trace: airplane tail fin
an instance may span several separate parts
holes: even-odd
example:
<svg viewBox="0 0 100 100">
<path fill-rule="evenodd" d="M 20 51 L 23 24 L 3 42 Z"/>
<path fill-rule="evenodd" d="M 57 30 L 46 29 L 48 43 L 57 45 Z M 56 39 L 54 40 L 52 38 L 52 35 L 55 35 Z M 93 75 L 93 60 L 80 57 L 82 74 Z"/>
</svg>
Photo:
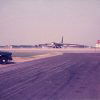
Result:
<svg viewBox="0 0 100 100">
<path fill-rule="evenodd" d="M 63 37 L 62 35 L 61 43 L 63 43 Z"/>
</svg>

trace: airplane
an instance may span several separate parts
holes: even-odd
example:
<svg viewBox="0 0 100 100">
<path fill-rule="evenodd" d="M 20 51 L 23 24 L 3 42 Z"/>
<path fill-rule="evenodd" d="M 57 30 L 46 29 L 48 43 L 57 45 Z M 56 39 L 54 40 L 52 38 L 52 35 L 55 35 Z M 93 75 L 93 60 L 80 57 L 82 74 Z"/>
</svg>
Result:
<svg viewBox="0 0 100 100">
<path fill-rule="evenodd" d="M 42 48 L 44 47 L 55 48 L 68 48 L 69 47 L 76 48 L 74 47 L 79 48 L 86 48 L 87 46 L 79 44 L 66 43 L 64 43 L 64 40 L 62 35 L 61 42 L 57 43 L 57 42 L 48 43 L 44 44 L 39 44 L 39 47 L 43 47 Z"/>
</svg>

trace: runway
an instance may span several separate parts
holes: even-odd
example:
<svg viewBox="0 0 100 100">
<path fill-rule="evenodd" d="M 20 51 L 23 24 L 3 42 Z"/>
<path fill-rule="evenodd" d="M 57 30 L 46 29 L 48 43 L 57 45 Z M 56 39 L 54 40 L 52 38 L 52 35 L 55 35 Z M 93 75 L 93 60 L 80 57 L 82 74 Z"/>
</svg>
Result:
<svg viewBox="0 0 100 100">
<path fill-rule="evenodd" d="M 5 67 L 7 68 L 0 69 L 0 100 L 100 100 L 100 53 L 65 53 L 65 54 L 57 56 L 45 58 L 37 60 L 21 63 L 16 64 L 12 65 L 9 65 L 9 68 Z"/>
</svg>

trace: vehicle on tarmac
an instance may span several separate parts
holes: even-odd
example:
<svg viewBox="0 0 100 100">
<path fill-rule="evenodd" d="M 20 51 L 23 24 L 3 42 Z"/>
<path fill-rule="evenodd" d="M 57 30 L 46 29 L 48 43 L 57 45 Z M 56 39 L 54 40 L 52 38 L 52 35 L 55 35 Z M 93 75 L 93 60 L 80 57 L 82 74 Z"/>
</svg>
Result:
<svg viewBox="0 0 100 100">
<path fill-rule="evenodd" d="M 0 64 L 5 64 L 9 63 L 12 59 L 12 54 L 13 53 L 9 52 L 0 51 Z"/>
</svg>

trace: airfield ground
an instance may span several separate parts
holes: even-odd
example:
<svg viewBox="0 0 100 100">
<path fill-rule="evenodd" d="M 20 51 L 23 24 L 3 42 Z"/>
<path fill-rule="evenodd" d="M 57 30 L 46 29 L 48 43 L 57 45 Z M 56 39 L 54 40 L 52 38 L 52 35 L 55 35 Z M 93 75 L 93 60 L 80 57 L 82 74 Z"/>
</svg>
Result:
<svg viewBox="0 0 100 100">
<path fill-rule="evenodd" d="M 76 50 L 68 51 L 56 50 L 52 51 L 57 53 L 57 55 L 53 56 L 44 57 L 41 59 L 37 59 L 29 61 L 16 63 L 17 64 L 9 64 L 5 66 L 7 67 L 1 67 L 6 65 L 0 65 L 1 66 L 0 71 L 0 100 L 100 100 L 100 54 L 100 50 L 93 50 L 88 49 L 90 50 Z M 58 55 L 58 52 L 61 53 Z M 62 51 L 64 53 L 62 54 L 61 54 Z"/>
</svg>

